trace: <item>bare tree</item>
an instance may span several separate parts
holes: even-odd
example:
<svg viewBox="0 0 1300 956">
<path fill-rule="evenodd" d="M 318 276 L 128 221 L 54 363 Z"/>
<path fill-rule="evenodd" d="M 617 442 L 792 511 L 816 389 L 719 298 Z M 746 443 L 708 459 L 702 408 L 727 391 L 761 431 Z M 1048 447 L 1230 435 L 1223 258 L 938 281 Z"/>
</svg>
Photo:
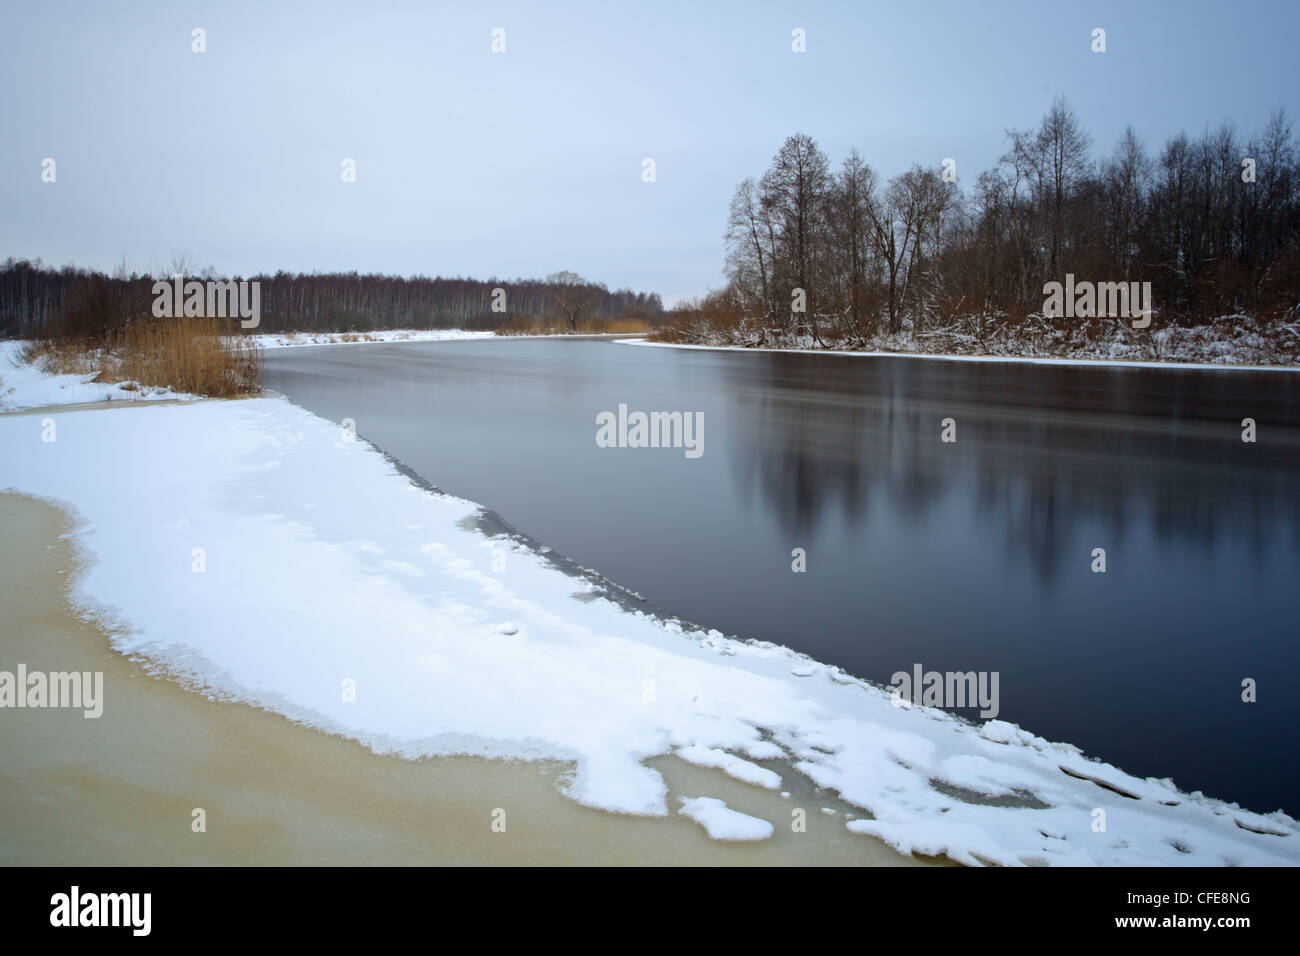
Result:
<svg viewBox="0 0 1300 956">
<path fill-rule="evenodd" d="M 567 322 L 571 333 L 578 332 L 578 320 L 594 315 L 594 303 L 589 283 L 579 275 L 570 271 L 560 271 L 547 276 L 546 281 L 559 287 L 555 295 L 555 309 L 560 318 Z"/>
<path fill-rule="evenodd" d="M 774 228 L 770 210 L 762 201 L 755 181 L 752 177 L 744 180 L 737 188 L 730 204 L 728 224 L 725 236 L 727 247 L 727 273 L 735 288 L 751 303 L 756 298 L 766 319 L 775 318 L 776 310 L 772 292 L 773 279 L 772 274 L 776 252 L 774 246 Z"/>
<path fill-rule="evenodd" d="M 761 182 L 763 204 L 775 219 L 778 239 L 777 295 L 789 302 L 792 289 L 804 289 L 814 337 L 820 340 L 816 317 L 821 301 L 820 291 L 814 287 L 814 279 L 820 265 L 830 185 L 829 161 L 811 138 L 804 134 L 795 134 L 785 141 Z"/>
<path fill-rule="evenodd" d="M 1149 189 L 1152 175 L 1152 163 L 1131 125 L 1125 131 L 1111 159 L 1102 166 L 1102 177 L 1106 239 L 1109 257 L 1123 268 L 1123 273 L 1126 277 L 1135 263 L 1141 238 L 1142 221 L 1145 208 L 1145 197 Z"/>
<path fill-rule="evenodd" d="M 1036 138 L 1038 165 L 1042 194 L 1048 205 L 1050 229 L 1050 247 L 1049 270 L 1053 275 L 1057 272 L 1065 230 L 1065 213 L 1067 200 L 1087 176 L 1090 144 L 1090 138 L 1082 129 L 1075 114 L 1062 97 L 1057 97 L 1042 122 Z"/>
<path fill-rule="evenodd" d="M 875 198 L 868 206 L 872 240 L 876 253 L 883 262 L 887 273 L 889 329 L 892 334 L 901 331 L 901 312 L 907 296 L 910 277 L 928 236 L 938 237 L 943 214 L 948 205 L 950 194 L 934 171 L 913 166 L 911 170 L 891 180 L 882 197 Z"/>
<path fill-rule="evenodd" d="M 831 227 L 840 258 L 840 270 L 844 276 L 846 305 L 851 326 L 860 337 L 874 329 L 874 319 L 867 323 L 864 311 L 864 294 L 870 280 L 869 272 L 872 261 L 872 224 L 871 207 L 876 187 L 876 174 L 862 159 L 857 150 L 852 150 L 834 181 L 831 205 Z"/>
</svg>

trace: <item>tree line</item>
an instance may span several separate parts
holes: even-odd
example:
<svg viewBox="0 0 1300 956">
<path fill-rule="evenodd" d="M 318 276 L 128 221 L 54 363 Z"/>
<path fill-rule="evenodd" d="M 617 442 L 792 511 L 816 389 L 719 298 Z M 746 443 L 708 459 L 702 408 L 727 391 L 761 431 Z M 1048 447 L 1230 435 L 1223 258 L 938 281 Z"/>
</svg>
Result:
<svg viewBox="0 0 1300 956">
<path fill-rule="evenodd" d="M 1289 119 L 1277 110 L 1262 131 L 1245 138 L 1229 123 L 1195 138 L 1179 133 L 1153 154 L 1130 126 L 1107 157 L 1093 158 L 1091 139 L 1068 104 L 1058 97 L 1036 129 L 1008 131 L 1004 155 L 965 189 L 952 161 L 912 168 L 886 181 L 854 149 L 836 170 L 811 137 L 801 133 L 788 137 L 763 175 L 740 182 L 731 200 L 726 230 L 726 286 L 691 304 L 673 319 L 688 314 L 722 328 L 740 322 L 801 332 L 819 344 L 865 342 L 882 335 L 915 334 L 956 320 L 1018 324 L 1042 310 L 1044 284 L 1071 274 L 1098 282 L 1150 282 L 1159 326 L 1196 324 L 1223 315 L 1246 314 L 1266 322 L 1293 320 L 1300 305 L 1300 168 Z"/>
<path fill-rule="evenodd" d="M 447 328 L 490 330 L 526 327 L 530 321 L 548 321 L 576 330 L 581 320 L 633 318 L 655 322 L 664 312 L 659 294 L 610 289 L 570 272 L 555 272 L 544 279 L 486 280 L 418 276 L 411 278 L 359 273 L 279 273 L 235 278 L 260 282 L 261 332 L 301 331 L 330 332 Z M 30 338 L 56 334 L 88 338 L 119 327 L 134 318 L 152 315 L 153 283 L 177 275 L 201 281 L 218 277 L 211 268 L 199 269 L 180 257 L 158 275 L 127 274 L 123 266 L 114 275 L 68 267 L 55 269 L 24 260 L 8 259 L 0 268 L 0 336 Z"/>
</svg>

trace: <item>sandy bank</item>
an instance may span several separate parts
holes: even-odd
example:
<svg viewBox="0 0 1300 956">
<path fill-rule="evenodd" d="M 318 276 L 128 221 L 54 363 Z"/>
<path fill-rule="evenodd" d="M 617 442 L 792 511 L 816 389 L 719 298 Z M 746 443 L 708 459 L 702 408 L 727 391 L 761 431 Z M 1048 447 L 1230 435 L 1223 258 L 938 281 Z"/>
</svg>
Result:
<svg viewBox="0 0 1300 956">
<path fill-rule="evenodd" d="M 85 720 L 80 710 L 2 710 L 0 720 L 0 864 L 82 865 L 295 864 L 842 864 L 902 865 L 917 864 L 873 839 L 846 832 L 842 815 L 823 814 L 822 808 L 845 809 L 833 796 L 808 789 L 785 798 L 668 756 L 650 761 L 666 778 L 673 807 L 678 795 L 716 794 L 734 808 L 778 823 L 773 838 L 752 845 L 711 841 L 697 824 L 679 815 L 658 819 L 611 814 L 578 805 L 560 794 L 556 784 L 569 769 L 564 765 L 446 757 L 413 760 L 377 755 L 356 742 L 314 730 L 245 704 L 207 700 L 111 650 L 107 632 L 80 619 L 68 603 L 69 580 L 77 570 L 67 519 L 57 508 L 33 498 L 4 493 L 0 499 L 0 601 L 6 612 L 0 624 L 0 670 L 103 671 L 104 716 Z M 794 806 L 807 809 L 807 833 L 794 833 L 787 822 Z M 192 832 L 192 811 L 206 810 L 207 832 Z M 493 811 L 506 811 L 506 833 L 492 832 Z"/>
</svg>

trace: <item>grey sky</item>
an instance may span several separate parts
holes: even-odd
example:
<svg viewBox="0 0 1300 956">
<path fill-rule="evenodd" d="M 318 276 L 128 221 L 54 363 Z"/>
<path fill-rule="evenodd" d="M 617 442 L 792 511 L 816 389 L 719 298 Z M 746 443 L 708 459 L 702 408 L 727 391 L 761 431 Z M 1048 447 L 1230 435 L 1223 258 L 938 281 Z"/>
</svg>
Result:
<svg viewBox="0 0 1300 956">
<path fill-rule="evenodd" d="M 228 275 L 281 268 L 510 278 L 570 269 L 610 286 L 661 292 L 667 303 L 720 284 L 726 207 L 737 181 L 761 173 L 787 134 L 812 134 L 836 165 L 853 146 L 884 176 L 953 156 L 966 186 L 1002 152 L 1005 128 L 1034 126 L 1058 92 L 1068 98 L 1103 154 L 1131 122 L 1152 151 L 1178 129 L 1193 134 L 1226 119 L 1253 133 L 1277 105 L 1299 116 L 1294 66 L 1300 3 L 895 3 L 341 3 L 0 2 L 0 125 L 0 255 L 111 269 L 123 254 L 138 269 L 165 264 L 176 251 Z M 1092 28 L 1107 29 L 1107 53 L 1090 52 Z M 206 29 L 207 53 L 191 53 L 192 28 Z M 339 181 L 343 158 L 356 159 L 357 183 Z M 791 52 L 791 30 L 806 30 L 807 53 Z M 491 30 L 506 30 L 506 53 L 491 53 Z M 41 182 L 41 160 L 57 162 L 57 182 Z M 641 181 L 645 157 L 656 160 L 656 183 Z"/>
</svg>

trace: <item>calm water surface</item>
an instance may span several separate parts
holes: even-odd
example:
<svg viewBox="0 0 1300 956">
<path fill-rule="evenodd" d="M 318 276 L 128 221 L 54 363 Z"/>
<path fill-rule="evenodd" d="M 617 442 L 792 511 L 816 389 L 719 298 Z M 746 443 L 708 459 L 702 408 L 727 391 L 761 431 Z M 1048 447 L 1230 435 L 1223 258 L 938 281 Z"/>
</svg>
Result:
<svg viewBox="0 0 1300 956">
<path fill-rule="evenodd" d="M 326 419 L 355 418 L 358 432 L 446 491 L 482 503 L 522 531 L 675 614 L 729 634 L 782 643 L 882 684 L 899 670 L 998 671 L 1001 717 L 1054 740 L 1066 740 L 1137 775 L 1159 777 L 1263 811 L 1299 813 L 1300 671 L 1300 373 L 1045 366 L 641 348 L 604 341 L 490 341 L 285 349 L 267 353 L 267 385 Z M 631 410 L 703 412 L 703 456 L 688 460 L 681 449 L 609 449 L 596 446 L 596 415 L 622 404 Z M 1248 676 L 1258 683 L 1258 703 L 1241 702 L 1241 683 Z M 1258 442 L 1242 443 L 1240 421 L 1257 420 Z M 791 572 L 793 548 L 807 550 L 807 573 Z M 1107 573 L 1092 573 L 1093 548 L 1106 549 Z M 944 418 L 956 420 L 957 442 L 939 441 Z"/>
</svg>

